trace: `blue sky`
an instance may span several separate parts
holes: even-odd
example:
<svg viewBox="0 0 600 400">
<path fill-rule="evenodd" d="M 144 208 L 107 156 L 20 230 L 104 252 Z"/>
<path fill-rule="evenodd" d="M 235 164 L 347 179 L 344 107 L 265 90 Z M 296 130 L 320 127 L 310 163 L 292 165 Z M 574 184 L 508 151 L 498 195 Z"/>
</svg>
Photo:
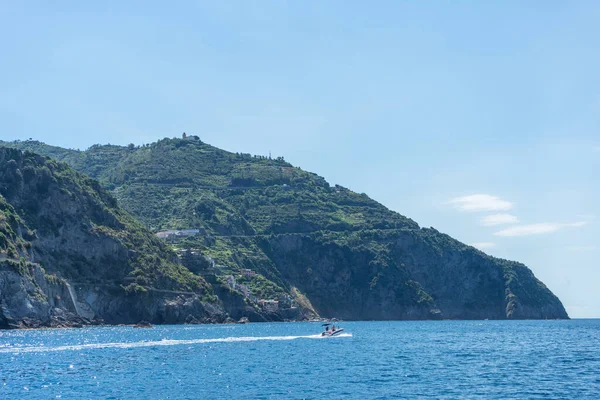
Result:
<svg viewBox="0 0 600 400">
<path fill-rule="evenodd" d="M 524 262 L 560 297 L 572 317 L 600 317 L 600 177 L 600 24 L 600 1 L 514 1 L 381 1 L 374 3 L 351 1 L 303 1 L 177 2 L 166 7 L 164 2 L 9 2 L 0 0 L 0 140 L 34 138 L 51 144 L 84 149 L 95 143 L 142 144 L 187 132 L 199 135 L 203 141 L 228 150 L 283 156 L 292 163 L 373 198 L 426 226 L 432 226 L 468 244 L 476 244 L 492 255 Z"/>
</svg>

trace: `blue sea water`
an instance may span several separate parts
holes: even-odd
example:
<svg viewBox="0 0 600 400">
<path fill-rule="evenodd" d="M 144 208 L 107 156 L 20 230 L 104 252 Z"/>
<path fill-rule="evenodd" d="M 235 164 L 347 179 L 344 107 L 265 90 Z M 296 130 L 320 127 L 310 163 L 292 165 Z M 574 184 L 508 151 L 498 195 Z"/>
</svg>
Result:
<svg viewBox="0 0 600 400">
<path fill-rule="evenodd" d="M 149 329 L 122 327 L 20 331 L 0 331 L 0 398 L 125 399 L 298 399 L 308 398 L 379 399 L 410 398 L 452 399 L 456 398 L 515 399 L 557 398 L 574 399 L 600 399 L 600 320 L 573 320 L 569 321 L 490 321 L 352 322 L 342 323 L 346 334 L 336 338 L 319 338 L 320 323 L 286 323 L 234 325 L 160 326 Z"/>
</svg>

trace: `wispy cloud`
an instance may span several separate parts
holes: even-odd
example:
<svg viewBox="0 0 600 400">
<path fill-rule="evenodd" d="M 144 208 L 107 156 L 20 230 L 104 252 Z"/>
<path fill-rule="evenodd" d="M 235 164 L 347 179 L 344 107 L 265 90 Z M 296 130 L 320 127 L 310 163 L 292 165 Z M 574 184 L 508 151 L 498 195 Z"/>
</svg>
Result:
<svg viewBox="0 0 600 400">
<path fill-rule="evenodd" d="M 476 248 L 482 250 L 488 249 L 496 246 L 496 244 L 492 242 L 475 242 L 477 243 L 473 243 L 470 245 Z"/>
<path fill-rule="evenodd" d="M 543 234 L 555 232 L 561 229 L 571 227 L 580 227 L 586 225 L 588 221 L 581 221 L 573 223 L 541 223 L 525 225 L 516 226 L 504 229 L 495 233 L 493 235 L 506 237 L 525 236 Z"/>
<path fill-rule="evenodd" d="M 593 152 L 600 152 L 600 146 L 593 146 L 592 149 Z"/>
<path fill-rule="evenodd" d="M 457 209 L 461 211 L 473 212 L 488 211 L 505 211 L 511 209 L 513 205 L 512 203 L 491 195 L 485 194 L 475 194 L 452 199 L 447 203 L 452 205 Z"/>
<path fill-rule="evenodd" d="M 584 226 L 588 224 L 588 221 L 581 221 L 577 222 L 568 224 L 563 224 L 562 227 L 579 227 Z"/>
<path fill-rule="evenodd" d="M 509 214 L 504 214 L 500 213 L 498 214 L 494 214 L 483 217 L 480 220 L 480 224 L 484 226 L 493 226 L 505 224 L 514 224 L 520 222 L 516 216 Z"/>
</svg>

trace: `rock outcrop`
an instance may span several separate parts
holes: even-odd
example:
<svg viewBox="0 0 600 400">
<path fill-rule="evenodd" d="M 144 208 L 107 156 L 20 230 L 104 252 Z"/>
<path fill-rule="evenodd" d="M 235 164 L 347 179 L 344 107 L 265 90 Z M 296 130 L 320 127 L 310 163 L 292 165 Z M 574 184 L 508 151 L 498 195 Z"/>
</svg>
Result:
<svg viewBox="0 0 600 400">
<path fill-rule="evenodd" d="M 205 322 L 221 322 L 228 317 L 221 306 L 204 299 L 212 294 L 212 287 L 201 278 L 175 262 L 177 258 L 165 244 L 141 226 L 129 215 L 117 207 L 116 201 L 93 180 L 77 173 L 64 164 L 55 162 L 41 156 L 12 149 L 0 148 L 0 296 L 0 327 L 77 326 L 90 323 L 133 323 L 143 320 L 159 323 L 182 323 L 191 318 Z"/>
<path fill-rule="evenodd" d="M 355 244 L 342 234 L 330 235 L 326 240 L 322 234 L 309 235 L 283 235 L 264 239 L 265 250 L 282 273 L 282 278 L 293 283 L 304 292 L 322 317 L 359 320 L 416 319 L 488 319 L 569 318 L 560 301 L 522 264 L 493 258 L 432 229 L 362 233 L 355 236 Z M 431 242 L 441 239 L 448 242 L 436 246 Z"/>
</svg>

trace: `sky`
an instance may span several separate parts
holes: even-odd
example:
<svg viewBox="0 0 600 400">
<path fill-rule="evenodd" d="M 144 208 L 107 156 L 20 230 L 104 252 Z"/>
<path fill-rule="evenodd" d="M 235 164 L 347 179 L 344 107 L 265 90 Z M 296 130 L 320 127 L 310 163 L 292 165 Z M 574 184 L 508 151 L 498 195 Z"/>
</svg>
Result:
<svg viewBox="0 0 600 400">
<path fill-rule="evenodd" d="M 185 133 L 198 135 L 205 142 L 230 151 L 279 156 L 326 179 L 369 196 L 424 226 L 431 226 L 489 254 L 525 263 L 562 301 L 572 318 L 600 317 L 600 56 L 600 2 L 596 1 L 339 1 L 233 1 L 125 2 L 38 1 L 16 2 L 0 1 L 0 140 L 33 139 L 69 148 L 85 149 L 94 144 L 142 144 Z"/>
</svg>

